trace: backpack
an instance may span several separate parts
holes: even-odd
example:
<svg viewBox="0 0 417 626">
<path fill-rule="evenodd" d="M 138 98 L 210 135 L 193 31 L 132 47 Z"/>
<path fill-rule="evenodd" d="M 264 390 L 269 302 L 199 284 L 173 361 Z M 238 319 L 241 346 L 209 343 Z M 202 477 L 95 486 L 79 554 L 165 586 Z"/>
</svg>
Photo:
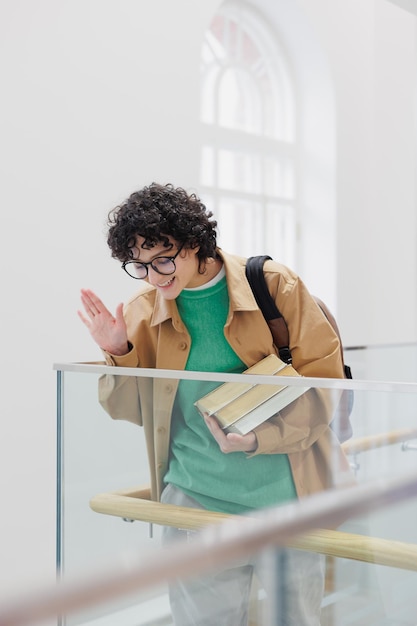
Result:
<svg viewBox="0 0 417 626">
<path fill-rule="evenodd" d="M 266 260 L 271 260 L 271 256 L 254 256 L 247 259 L 246 268 L 246 276 L 253 292 L 256 301 L 270 329 L 281 360 L 287 363 L 292 363 L 292 358 L 289 343 L 289 334 L 287 325 L 274 300 L 270 293 L 264 277 L 263 267 Z M 352 427 L 350 421 L 350 416 L 353 406 L 353 390 L 343 390 L 339 403 L 336 409 L 330 425 L 337 435 L 341 443 L 352 436 Z M 319 298 L 312 296 L 339 338 L 342 362 L 344 369 L 345 378 L 352 379 L 351 368 L 345 364 L 340 332 L 335 319 L 326 305 Z"/>
</svg>

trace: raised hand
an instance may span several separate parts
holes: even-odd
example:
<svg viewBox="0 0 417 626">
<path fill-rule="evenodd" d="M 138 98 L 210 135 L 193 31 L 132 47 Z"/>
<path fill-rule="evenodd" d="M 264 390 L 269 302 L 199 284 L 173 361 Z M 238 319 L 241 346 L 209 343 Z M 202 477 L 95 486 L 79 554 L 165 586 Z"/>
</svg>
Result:
<svg viewBox="0 0 417 626">
<path fill-rule="evenodd" d="M 81 289 L 81 300 L 85 311 L 77 311 L 78 315 L 89 331 L 93 339 L 101 348 L 114 355 L 120 356 L 129 352 L 126 324 L 123 315 L 123 305 L 121 302 L 116 309 L 114 317 L 94 292 L 88 289 Z"/>
</svg>

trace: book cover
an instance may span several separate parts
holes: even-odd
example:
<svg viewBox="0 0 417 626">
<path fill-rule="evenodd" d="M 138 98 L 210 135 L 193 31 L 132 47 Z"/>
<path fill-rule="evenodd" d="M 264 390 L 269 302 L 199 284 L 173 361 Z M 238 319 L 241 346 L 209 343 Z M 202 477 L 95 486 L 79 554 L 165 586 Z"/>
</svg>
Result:
<svg viewBox="0 0 417 626">
<path fill-rule="evenodd" d="M 226 432 L 236 432 L 240 434 L 246 434 L 264 421 L 268 419 L 305 393 L 310 387 L 291 387 L 287 385 L 228 383 L 224 383 L 211 392 L 198 400 L 195 404 L 201 413 L 207 413 L 215 417 Z M 280 376 L 300 376 L 291 365 L 285 363 L 275 355 L 270 355 L 243 373 Z"/>
<path fill-rule="evenodd" d="M 242 435 L 246 434 L 299 398 L 310 388 L 308 387 L 285 387 L 281 392 L 266 400 L 261 404 L 241 417 L 230 423 L 221 427 L 227 432 L 234 432 Z"/>
<path fill-rule="evenodd" d="M 194 405 L 199 409 L 201 413 L 207 413 L 211 415 L 215 414 L 217 411 L 255 386 L 253 383 L 223 383 L 217 387 L 212 391 L 198 400 Z M 243 372 L 246 374 L 274 375 L 281 369 L 287 365 L 275 355 L 271 354 L 266 357 Z"/>
</svg>

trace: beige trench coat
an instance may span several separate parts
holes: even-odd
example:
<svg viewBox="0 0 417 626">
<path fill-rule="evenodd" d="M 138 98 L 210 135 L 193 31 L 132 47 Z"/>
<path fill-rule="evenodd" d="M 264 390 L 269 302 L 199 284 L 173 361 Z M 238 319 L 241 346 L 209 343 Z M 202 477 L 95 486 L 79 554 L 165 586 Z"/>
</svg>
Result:
<svg viewBox="0 0 417 626">
<path fill-rule="evenodd" d="M 288 454 L 298 497 L 305 496 L 346 481 L 349 471 L 348 463 L 329 425 L 336 400 L 333 392 L 323 390 L 312 394 L 308 394 L 255 429 L 259 447 L 254 454 Z M 274 261 L 267 261 L 264 269 L 270 292 L 275 295 L 277 305 L 288 325 L 294 367 L 302 375 L 315 377 L 340 378 L 344 376 L 338 338 L 299 277 L 286 267 Z M 113 419 L 127 420 L 144 427 L 149 461 L 152 495 L 153 499 L 159 499 L 163 488 L 163 478 L 168 468 L 171 413 L 178 384 L 175 380 L 142 378 L 138 370 L 138 377 L 104 375 L 99 381 L 99 401 Z M 106 364 L 127 367 L 184 370 L 190 348 L 190 337 L 179 315 L 175 301 L 165 301 L 154 288 L 146 284 L 143 291 L 137 294 L 126 304 L 124 312 L 132 350 L 121 358 L 104 352 Z M 230 308 L 224 331 L 227 341 L 245 364 L 249 367 L 267 355 L 276 351 L 269 328 L 260 311 L 245 276 L 245 259 L 219 251 L 225 266 L 230 302 Z M 250 458 L 248 454 L 248 468 L 250 472 Z"/>
</svg>

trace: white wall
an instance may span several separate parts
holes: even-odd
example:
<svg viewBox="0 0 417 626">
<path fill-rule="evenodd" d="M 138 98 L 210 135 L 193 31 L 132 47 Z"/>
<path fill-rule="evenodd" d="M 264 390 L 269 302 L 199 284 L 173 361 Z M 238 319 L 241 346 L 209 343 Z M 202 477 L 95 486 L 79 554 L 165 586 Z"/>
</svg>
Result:
<svg viewBox="0 0 417 626">
<path fill-rule="evenodd" d="M 212 2 L 203 8 L 191 0 L 150 2 L 99 0 L 6 0 L 0 4 L 0 55 L 2 86 L 0 125 L 1 146 L 2 274 L 2 433 L 0 447 L 2 510 L 8 512 L 0 517 L 0 588 L 4 590 L 23 580 L 53 575 L 54 562 L 55 474 L 55 382 L 53 362 L 101 358 L 76 315 L 81 285 L 97 289 L 111 306 L 132 292 L 132 283 L 109 256 L 102 228 L 107 211 L 138 186 L 156 180 L 190 187 L 198 185 L 197 131 L 199 48 Z"/>
<path fill-rule="evenodd" d="M 100 292 L 111 307 L 131 294 L 132 284 L 108 254 L 104 234 L 105 213 L 136 187 L 153 181 L 170 182 L 198 190 L 198 80 L 200 44 L 205 28 L 220 1 L 122 0 L 3 0 L 0 6 L 0 57 L 2 84 L 0 125 L 2 298 L 2 431 L 0 442 L 2 513 L 0 520 L 0 588 L 6 591 L 26 582 L 53 576 L 55 517 L 55 397 L 54 362 L 93 360 L 100 356 L 76 316 L 79 287 L 90 286 Z M 416 341 L 416 292 L 415 127 L 416 39 L 415 16 L 382 0 L 299 0 L 299 8 L 310 30 L 316 51 L 329 65 L 322 70 L 333 77 L 336 145 L 326 145 L 326 157 L 336 154 L 336 182 L 325 201 L 335 203 L 337 239 L 329 244 L 337 249 L 337 313 L 347 344 Z M 328 271 L 328 281 L 334 282 L 333 262 L 321 254 L 314 263 L 308 256 L 305 267 L 309 277 Z M 274 4 L 279 19 L 286 0 Z"/>
<path fill-rule="evenodd" d="M 415 340 L 417 334 L 416 297 L 417 271 L 416 248 L 417 221 L 415 179 L 416 169 L 416 19 L 414 15 L 384 0 L 351 0 L 347 3 L 303 0 L 303 5 L 329 59 L 334 82 L 337 125 L 336 149 L 337 159 L 337 316 L 347 345 L 371 345 Z"/>
</svg>

